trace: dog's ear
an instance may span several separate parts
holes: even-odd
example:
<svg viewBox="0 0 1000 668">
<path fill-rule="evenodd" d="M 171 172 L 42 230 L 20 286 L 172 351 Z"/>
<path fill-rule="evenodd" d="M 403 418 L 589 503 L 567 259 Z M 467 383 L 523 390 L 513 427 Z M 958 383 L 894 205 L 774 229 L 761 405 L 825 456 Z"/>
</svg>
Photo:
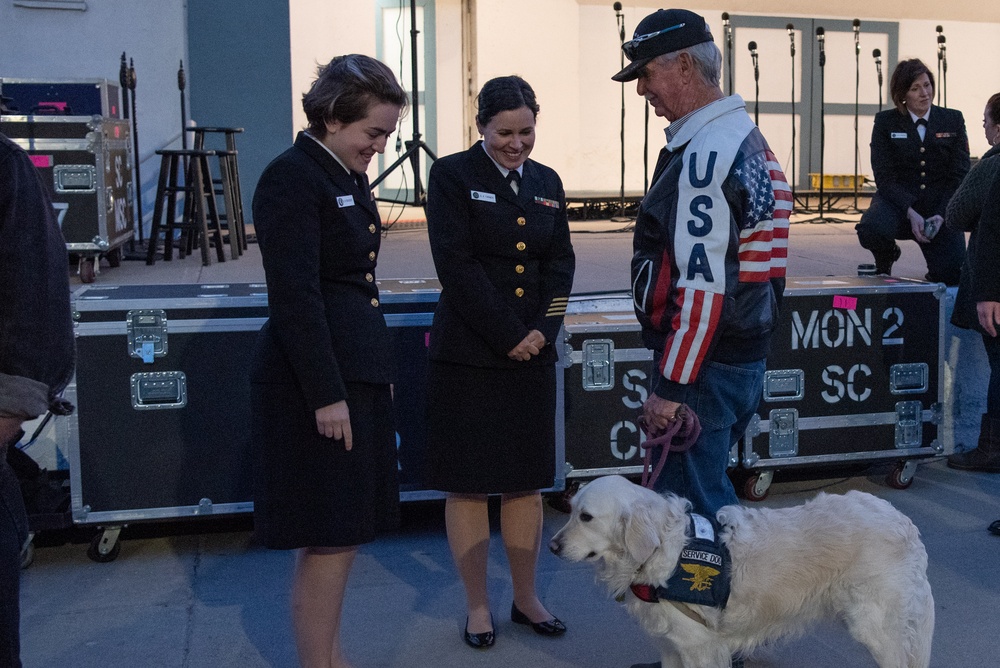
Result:
<svg viewBox="0 0 1000 668">
<path fill-rule="evenodd" d="M 626 549 L 631 557 L 638 563 L 644 563 L 661 543 L 658 527 L 653 505 L 648 500 L 642 499 L 636 501 L 626 508 L 623 519 L 625 526 L 624 541 Z"/>
</svg>

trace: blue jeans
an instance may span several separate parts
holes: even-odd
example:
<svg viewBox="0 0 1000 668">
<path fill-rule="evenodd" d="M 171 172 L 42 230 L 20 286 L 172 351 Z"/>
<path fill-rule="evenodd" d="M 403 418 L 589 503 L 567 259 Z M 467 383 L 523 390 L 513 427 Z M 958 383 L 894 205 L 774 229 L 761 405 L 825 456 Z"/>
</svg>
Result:
<svg viewBox="0 0 1000 668">
<path fill-rule="evenodd" d="M 685 453 L 670 453 L 661 475 L 654 488 L 659 492 L 669 491 L 690 500 L 696 513 L 712 516 L 723 506 L 739 503 L 734 488 L 727 474 L 731 446 L 741 439 L 751 418 L 756 412 L 761 398 L 765 360 L 733 365 L 709 362 L 702 367 L 696 382 L 688 386 L 684 401 L 698 416 L 703 430 L 693 447 Z"/>
<path fill-rule="evenodd" d="M 0 668 L 20 668 L 20 635 L 19 593 L 21 570 L 21 549 L 28 536 L 28 520 L 18 479 L 6 461 L 6 447 L 0 443 Z"/>
</svg>

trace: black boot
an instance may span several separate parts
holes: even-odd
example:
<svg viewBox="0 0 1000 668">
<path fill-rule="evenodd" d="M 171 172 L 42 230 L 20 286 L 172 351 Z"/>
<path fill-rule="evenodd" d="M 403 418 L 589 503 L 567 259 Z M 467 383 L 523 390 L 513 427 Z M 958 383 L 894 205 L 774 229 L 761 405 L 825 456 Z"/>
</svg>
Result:
<svg viewBox="0 0 1000 668">
<path fill-rule="evenodd" d="M 977 447 L 971 450 L 950 455 L 947 459 L 947 465 L 951 468 L 961 470 L 995 473 L 1000 473 L 1000 420 L 990 418 L 989 413 L 982 416 L 981 428 Z"/>
<path fill-rule="evenodd" d="M 876 269 L 877 274 L 891 275 L 891 269 L 893 264 L 898 260 L 901 255 L 901 250 L 897 244 L 894 244 L 891 251 L 885 252 L 873 253 L 875 261 Z"/>
</svg>

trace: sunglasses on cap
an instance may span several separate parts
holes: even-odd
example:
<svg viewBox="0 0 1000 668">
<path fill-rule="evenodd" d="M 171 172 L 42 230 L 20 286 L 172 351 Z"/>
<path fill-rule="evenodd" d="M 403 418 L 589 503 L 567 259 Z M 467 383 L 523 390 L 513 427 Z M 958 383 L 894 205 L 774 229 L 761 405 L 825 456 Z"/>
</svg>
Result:
<svg viewBox="0 0 1000 668">
<path fill-rule="evenodd" d="M 638 57 L 637 50 L 642 43 L 648 40 L 668 32 L 682 28 L 687 24 L 681 23 L 676 25 L 665 28 L 658 31 L 638 36 L 629 41 L 624 43 L 621 48 L 623 52 L 630 60 L 634 60 Z"/>
</svg>

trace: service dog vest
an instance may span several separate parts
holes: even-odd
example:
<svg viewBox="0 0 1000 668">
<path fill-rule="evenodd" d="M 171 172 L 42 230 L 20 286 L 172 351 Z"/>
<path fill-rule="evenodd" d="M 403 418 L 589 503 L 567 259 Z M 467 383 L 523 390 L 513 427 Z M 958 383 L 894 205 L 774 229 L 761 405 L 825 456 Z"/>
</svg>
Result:
<svg viewBox="0 0 1000 668">
<path fill-rule="evenodd" d="M 682 550 L 677 566 L 665 585 L 632 584 L 630 588 L 639 599 L 648 602 L 666 600 L 725 609 L 730 594 L 731 574 L 731 560 L 728 548 L 718 539 L 721 526 L 715 518 L 709 518 L 693 513 L 689 513 L 690 531 L 692 538 Z"/>
</svg>

